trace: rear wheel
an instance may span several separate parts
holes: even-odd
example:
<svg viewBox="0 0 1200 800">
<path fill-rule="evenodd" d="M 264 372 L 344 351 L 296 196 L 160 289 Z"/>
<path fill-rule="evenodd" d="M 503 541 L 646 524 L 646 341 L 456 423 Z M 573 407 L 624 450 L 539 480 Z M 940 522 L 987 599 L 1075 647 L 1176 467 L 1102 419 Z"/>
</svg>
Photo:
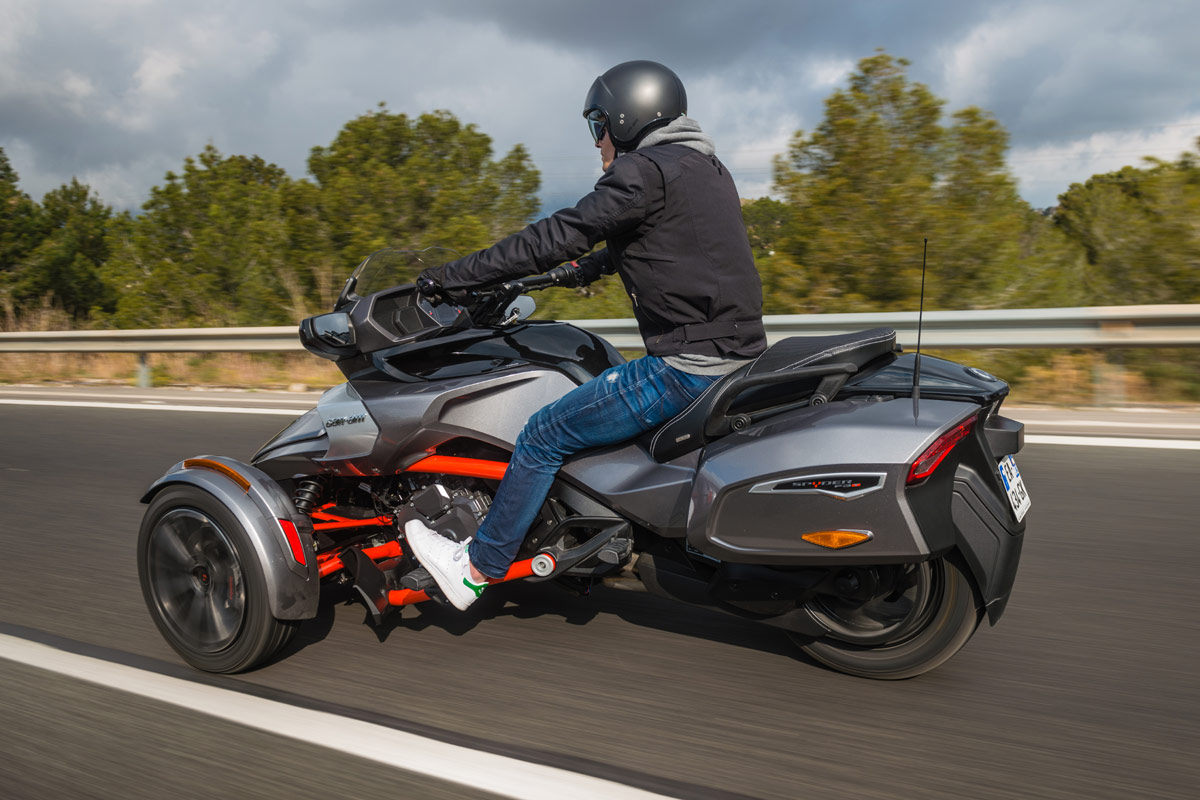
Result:
<svg viewBox="0 0 1200 800">
<path fill-rule="evenodd" d="M 207 672 L 228 673 L 246 671 L 268 659 L 293 636 L 299 623 L 275 619 L 270 612 L 266 582 L 250 538 L 232 513 L 212 495 L 193 486 L 168 486 L 154 498 L 142 522 L 138 544 L 139 577 L 144 598 L 154 622 L 168 643 L 191 665 Z"/>
<path fill-rule="evenodd" d="M 954 655 L 969 639 L 983 618 L 984 608 L 970 578 L 955 559 L 940 558 L 925 563 L 848 570 L 841 579 L 847 592 L 839 595 L 821 595 L 804 606 L 810 615 L 831 632 L 815 641 L 794 637 L 807 654 L 831 668 L 860 677 L 895 680 L 912 677 L 933 669 Z"/>
</svg>

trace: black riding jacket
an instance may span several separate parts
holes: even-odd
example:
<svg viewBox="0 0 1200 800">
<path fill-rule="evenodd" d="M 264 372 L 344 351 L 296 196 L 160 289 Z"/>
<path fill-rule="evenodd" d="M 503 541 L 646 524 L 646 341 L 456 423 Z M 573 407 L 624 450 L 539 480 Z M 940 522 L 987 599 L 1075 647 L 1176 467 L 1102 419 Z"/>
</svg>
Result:
<svg viewBox="0 0 1200 800">
<path fill-rule="evenodd" d="M 534 223 L 490 247 L 422 273 L 451 291 L 539 273 L 580 256 L 602 240 L 608 247 L 579 260 L 580 283 L 589 283 L 603 274 L 619 273 L 631 298 L 641 334 L 650 355 L 696 354 L 724 357 L 753 357 L 767 347 L 762 320 L 762 291 L 742 219 L 738 194 L 729 172 L 717 158 L 680 144 L 660 144 L 620 155 L 588 194 L 576 205 Z"/>
</svg>

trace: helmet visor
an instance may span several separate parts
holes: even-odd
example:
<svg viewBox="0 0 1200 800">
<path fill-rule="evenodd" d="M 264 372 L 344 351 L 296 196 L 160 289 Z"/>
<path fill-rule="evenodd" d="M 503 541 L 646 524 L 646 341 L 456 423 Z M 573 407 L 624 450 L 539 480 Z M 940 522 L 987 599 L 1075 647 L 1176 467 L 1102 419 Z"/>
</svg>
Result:
<svg viewBox="0 0 1200 800">
<path fill-rule="evenodd" d="M 593 109 L 584 115 L 594 142 L 598 144 L 603 137 L 607 126 L 607 117 L 600 109 Z"/>
</svg>

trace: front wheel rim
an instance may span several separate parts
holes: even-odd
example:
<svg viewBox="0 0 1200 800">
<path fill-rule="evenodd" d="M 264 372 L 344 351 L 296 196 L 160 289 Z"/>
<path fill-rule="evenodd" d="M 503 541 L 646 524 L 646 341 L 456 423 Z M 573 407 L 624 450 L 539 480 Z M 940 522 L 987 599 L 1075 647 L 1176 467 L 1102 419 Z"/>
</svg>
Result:
<svg viewBox="0 0 1200 800">
<path fill-rule="evenodd" d="M 944 564 L 940 560 L 892 567 L 898 571 L 890 588 L 863 602 L 849 601 L 833 596 L 822 596 L 808 602 L 806 607 L 810 615 L 830 631 L 830 636 L 853 645 L 868 647 L 899 644 L 912 638 L 924 629 L 937 611 L 946 579 Z"/>
<path fill-rule="evenodd" d="M 217 653 L 229 647 L 237 638 L 245 619 L 246 594 L 243 569 L 233 544 L 217 522 L 203 512 L 189 508 L 175 508 L 160 517 L 153 528 L 148 543 L 149 583 L 158 613 L 178 640 L 194 652 Z"/>
</svg>

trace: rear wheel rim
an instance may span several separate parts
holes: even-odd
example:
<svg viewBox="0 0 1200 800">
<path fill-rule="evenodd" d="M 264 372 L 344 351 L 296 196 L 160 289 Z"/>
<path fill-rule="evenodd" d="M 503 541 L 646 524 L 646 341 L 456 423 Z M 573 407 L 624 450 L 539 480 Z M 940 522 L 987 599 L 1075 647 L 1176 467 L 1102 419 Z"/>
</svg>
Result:
<svg viewBox="0 0 1200 800">
<path fill-rule="evenodd" d="M 851 644 L 872 647 L 900 644 L 921 632 L 935 615 L 940 603 L 946 579 L 944 565 L 938 561 L 889 567 L 898 571 L 890 585 L 897 588 L 885 590 L 865 602 L 847 600 L 834 596 L 820 596 L 806 604 L 809 613 L 830 631 L 829 636 Z"/>
<path fill-rule="evenodd" d="M 216 521 L 201 511 L 189 508 L 175 508 L 160 517 L 152 530 L 148 544 L 149 582 L 159 614 L 179 641 L 196 652 L 215 653 L 224 650 L 236 640 L 245 619 L 246 591 L 242 566 L 232 542 Z"/>
</svg>

